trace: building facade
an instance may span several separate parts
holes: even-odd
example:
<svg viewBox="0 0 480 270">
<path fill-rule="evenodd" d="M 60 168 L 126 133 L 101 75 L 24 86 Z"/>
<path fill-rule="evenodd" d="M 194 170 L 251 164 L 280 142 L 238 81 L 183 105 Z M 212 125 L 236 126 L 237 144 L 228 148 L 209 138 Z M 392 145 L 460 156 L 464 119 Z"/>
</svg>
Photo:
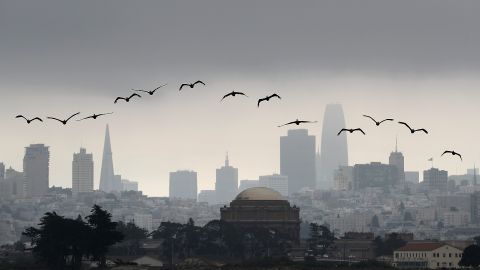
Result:
<svg viewBox="0 0 480 270">
<path fill-rule="evenodd" d="M 434 269 L 461 268 L 458 264 L 461 259 L 463 252 L 463 250 L 445 243 L 439 242 L 410 242 L 399 249 L 394 251 L 394 266 L 400 268 L 405 268 L 412 269 L 416 268 L 425 269 L 425 268 Z"/>
<path fill-rule="evenodd" d="M 399 181 L 397 180 L 398 174 L 397 167 L 395 166 L 379 163 L 381 162 L 373 162 L 369 164 L 355 164 L 353 171 L 353 177 L 354 189 L 358 190 L 370 187 L 377 187 L 386 188 L 392 186 Z"/>
<path fill-rule="evenodd" d="M 273 175 L 260 176 L 259 179 L 259 185 L 262 187 L 266 187 L 275 190 L 284 196 L 288 196 L 289 192 L 288 191 L 288 177 L 286 176 L 281 175 L 277 174 L 271 174 Z"/>
<path fill-rule="evenodd" d="M 216 195 L 216 199 L 218 203 L 226 203 L 232 200 L 238 192 L 238 169 L 230 166 L 229 161 L 228 154 L 225 160 L 225 165 L 222 167 L 216 170 L 216 180 L 215 185 Z"/>
<path fill-rule="evenodd" d="M 255 228 L 255 227 L 271 229 L 279 232 L 288 236 L 295 244 L 299 244 L 300 238 L 300 225 L 299 208 L 290 206 L 289 202 L 277 191 L 263 187 L 257 187 L 248 189 L 239 193 L 235 199 L 231 202 L 229 206 L 225 206 L 220 209 L 221 216 L 221 220 L 232 224 L 238 228 Z"/>
<path fill-rule="evenodd" d="M 300 191 L 305 188 L 314 189 L 315 187 L 316 172 L 315 161 L 315 136 L 309 135 L 307 129 L 297 129 L 295 130 L 288 130 L 288 135 L 280 137 L 280 174 L 288 177 L 288 187 L 289 195 Z"/>
<path fill-rule="evenodd" d="M 353 188 L 353 167 L 351 166 L 340 166 L 339 168 L 334 171 L 334 189 L 340 191 L 352 190 Z"/>
<path fill-rule="evenodd" d="M 428 190 L 432 192 L 434 191 L 445 192 L 447 191 L 448 176 L 448 172 L 443 170 L 440 170 L 436 168 L 432 168 L 424 171 L 423 176 L 423 180 L 427 186 Z"/>
<path fill-rule="evenodd" d="M 72 170 L 72 193 L 75 195 L 79 193 L 93 192 L 94 186 L 94 167 L 93 156 L 91 153 L 87 154 L 85 148 L 80 148 L 80 153 L 73 153 Z"/>
<path fill-rule="evenodd" d="M 404 158 L 404 157 L 402 153 L 398 151 L 397 143 L 396 142 L 395 151 L 390 153 L 389 160 L 389 165 L 393 166 L 397 168 L 397 174 L 396 181 L 395 185 L 403 185 L 405 182 Z"/>
<path fill-rule="evenodd" d="M 23 169 L 25 177 L 25 187 L 26 197 L 30 198 L 33 197 L 39 197 L 43 196 L 48 192 L 49 186 L 49 158 L 50 156 L 48 147 L 43 144 L 33 144 L 27 147 L 26 146 L 25 155 L 23 161 Z"/>
<path fill-rule="evenodd" d="M 169 178 L 169 198 L 187 199 L 192 200 L 197 200 L 197 173 L 193 171 L 180 170 L 182 171 L 170 172 Z"/>
</svg>

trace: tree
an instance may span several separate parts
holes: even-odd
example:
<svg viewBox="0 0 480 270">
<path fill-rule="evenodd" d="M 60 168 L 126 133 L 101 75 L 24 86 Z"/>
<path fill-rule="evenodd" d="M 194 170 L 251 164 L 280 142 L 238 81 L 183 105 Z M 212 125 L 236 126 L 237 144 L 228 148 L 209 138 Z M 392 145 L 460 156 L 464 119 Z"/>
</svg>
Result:
<svg viewBox="0 0 480 270">
<path fill-rule="evenodd" d="M 335 238 L 332 232 L 326 226 L 315 224 L 317 223 L 310 223 L 310 238 L 308 239 L 309 247 L 313 252 L 315 256 L 317 255 L 321 255 L 325 254 L 333 243 Z"/>
<path fill-rule="evenodd" d="M 148 236 L 148 231 L 135 225 L 135 223 L 131 222 L 125 223 L 121 221 L 117 223 L 116 230 L 124 235 L 123 241 L 114 245 L 113 250 L 109 252 L 119 255 L 136 255 L 140 254 L 141 248 L 140 241 L 145 240 Z"/>
<path fill-rule="evenodd" d="M 101 267 L 104 267 L 106 264 L 106 254 L 108 251 L 109 246 L 121 241 L 123 238 L 123 234 L 116 230 L 117 223 L 111 221 L 111 214 L 104 210 L 98 205 L 94 205 L 91 211 L 91 213 L 87 218 L 88 223 L 91 227 L 92 232 L 91 235 L 92 236 L 89 247 L 94 260 L 98 261 Z"/>
<path fill-rule="evenodd" d="M 480 236 L 477 236 L 473 238 L 474 241 L 476 245 L 480 246 Z"/>
<path fill-rule="evenodd" d="M 475 244 L 467 247 L 464 251 L 461 259 L 459 263 L 460 266 L 472 267 L 476 267 L 480 266 L 480 246 L 479 246 Z"/>
</svg>

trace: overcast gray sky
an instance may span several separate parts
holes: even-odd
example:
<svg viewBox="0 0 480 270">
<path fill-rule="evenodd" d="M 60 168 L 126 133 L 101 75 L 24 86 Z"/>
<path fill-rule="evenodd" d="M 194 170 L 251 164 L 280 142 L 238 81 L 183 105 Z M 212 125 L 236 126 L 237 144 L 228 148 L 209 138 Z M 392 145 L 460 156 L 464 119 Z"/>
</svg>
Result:
<svg viewBox="0 0 480 270">
<path fill-rule="evenodd" d="M 453 173 L 462 173 L 480 159 L 477 144 L 477 119 L 480 96 L 480 31 L 480 1 L 419 0 L 385 1 L 381 0 L 281 1 L 40 1 L 0 0 L 0 118 L 2 138 L 0 142 L 0 161 L 21 171 L 24 147 L 31 143 L 45 143 L 51 147 L 51 185 L 71 186 L 71 155 L 82 145 L 95 154 L 95 186 L 98 186 L 105 124 L 110 123 L 115 172 L 140 183 L 140 188 L 150 195 L 168 195 L 168 172 L 179 169 L 192 169 L 198 172 L 200 189 L 213 188 L 215 171 L 223 162 L 225 152 L 229 151 L 232 164 L 239 168 L 240 179 L 255 179 L 260 175 L 279 171 L 279 136 L 286 134 L 286 129 L 276 128 L 278 124 L 298 118 L 318 120 L 320 124 L 308 126 L 310 133 L 320 138 L 324 106 L 329 102 L 343 103 L 348 127 L 365 127 L 368 136 L 349 135 L 350 164 L 374 161 L 386 162 L 398 133 L 400 149 L 405 153 L 407 170 L 422 170 L 428 166 L 427 159 L 434 156 L 436 165 Z M 55 122 L 27 125 L 13 118 L 16 114 L 62 117 L 78 111 L 86 114 L 111 111 L 116 114 L 95 121 L 77 122 L 63 128 Z M 380 117 L 393 117 L 430 130 L 432 135 L 411 135 L 403 128 L 390 123 L 379 129 L 362 117 L 364 113 Z M 130 88 L 153 88 L 161 83 L 169 84 L 156 95 L 127 104 L 112 104 L 116 95 L 127 95 Z M 256 98 L 278 92 L 284 98 L 256 109 Z M 203 79 L 208 86 L 177 92 L 179 83 Z M 251 98 L 240 97 L 219 103 L 221 96 L 234 89 L 246 92 Z M 464 162 L 438 155 L 446 148 L 456 150 L 464 155 Z"/>
</svg>

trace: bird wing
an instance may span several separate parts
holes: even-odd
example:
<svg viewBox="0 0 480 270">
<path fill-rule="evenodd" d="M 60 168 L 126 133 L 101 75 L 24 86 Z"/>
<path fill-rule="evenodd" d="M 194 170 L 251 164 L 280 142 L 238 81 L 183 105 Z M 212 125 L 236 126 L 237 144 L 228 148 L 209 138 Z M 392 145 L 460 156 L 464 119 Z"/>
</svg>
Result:
<svg viewBox="0 0 480 270">
<path fill-rule="evenodd" d="M 99 116 L 108 115 L 109 114 L 113 114 L 113 112 L 108 112 L 110 113 L 103 113 L 96 115 Z"/>
<path fill-rule="evenodd" d="M 337 134 L 338 137 L 342 132 L 347 131 L 349 130 L 344 128 L 340 130 Z"/>
<path fill-rule="evenodd" d="M 452 153 L 452 151 L 447 151 L 449 150 L 445 151 L 444 151 L 441 156 L 442 156 L 447 153 L 453 154 Z"/>
<path fill-rule="evenodd" d="M 260 98 L 259 100 L 258 98 L 257 107 L 259 107 L 260 103 L 268 99 L 266 98 Z"/>
<path fill-rule="evenodd" d="M 458 155 L 460 158 L 462 162 L 463 160 L 462 155 L 458 153 L 455 154 Z"/>
<path fill-rule="evenodd" d="M 244 94 L 246 93 L 240 92 L 236 92 L 236 94 L 242 95 L 248 97 L 248 95 Z"/>
<path fill-rule="evenodd" d="M 63 120 L 57 119 L 59 118 L 51 117 L 47 117 L 47 119 L 57 120 L 58 121 L 62 123 L 63 123 Z"/>
<path fill-rule="evenodd" d="M 382 123 L 386 121 L 394 121 L 394 119 L 385 119 L 381 121 L 378 123 Z"/>
<path fill-rule="evenodd" d="M 79 112 L 77 113 L 76 113 L 72 115 L 64 121 L 68 122 L 71 118 L 72 118 L 77 115 L 81 113 Z"/>
<path fill-rule="evenodd" d="M 167 85 L 168 84 L 164 84 L 152 90 L 153 93 L 159 89 Z"/>
<path fill-rule="evenodd" d="M 131 94 L 128 98 L 129 99 L 135 96 L 139 97 L 140 99 L 141 97 L 141 95 L 135 93 Z"/>
<path fill-rule="evenodd" d="M 43 122 L 44 121 L 40 118 L 38 117 L 34 117 L 36 118 L 31 119 L 31 121 L 36 120 Z"/>
<path fill-rule="evenodd" d="M 376 123 L 378 122 L 372 117 L 367 115 L 363 115 L 364 117 L 369 118 Z"/>
<path fill-rule="evenodd" d="M 205 85 L 205 83 L 199 80 L 195 82 L 194 81 L 193 86 L 194 86 L 198 83 Z"/>
<path fill-rule="evenodd" d="M 80 121 L 84 120 L 95 117 L 92 115 L 90 116 L 88 116 L 81 119 L 76 120 L 76 121 Z"/>
<path fill-rule="evenodd" d="M 185 83 L 181 84 L 181 85 L 179 89 L 179 91 L 182 90 L 183 87 L 185 86 L 189 86 L 189 84 Z"/>
<path fill-rule="evenodd" d="M 122 97 L 117 97 L 114 102 L 114 103 L 118 103 L 116 102 L 121 99 L 123 100 L 126 100 L 126 98 Z"/>
<path fill-rule="evenodd" d="M 137 89 L 139 90 L 132 89 L 132 91 L 141 92 L 149 93 L 148 92 L 148 91 L 141 89 Z"/>
<path fill-rule="evenodd" d="M 359 131 L 365 135 L 365 132 L 360 128 L 355 128 L 357 129 L 353 129 L 353 131 Z"/>
<path fill-rule="evenodd" d="M 222 97 L 221 101 L 225 99 L 227 97 L 233 95 L 234 92 L 231 92 L 227 94 Z"/>
<path fill-rule="evenodd" d="M 400 124 L 404 125 L 411 130 L 413 130 L 411 128 L 407 123 L 403 122 L 397 122 Z"/>
<path fill-rule="evenodd" d="M 291 121 L 293 122 L 289 122 L 279 126 L 278 127 L 286 126 L 287 125 L 293 124 L 297 121 Z"/>
<path fill-rule="evenodd" d="M 22 115 L 18 115 L 14 118 L 22 118 L 26 120 L 29 120 L 27 118 Z"/>
<path fill-rule="evenodd" d="M 277 94 L 273 94 L 269 96 L 269 98 L 276 97 L 280 99 L 282 98 Z"/>
<path fill-rule="evenodd" d="M 312 121 L 301 120 L 297 122 L 301 123 L 315 123 L 318 121 L 313 121 Z"/>
<path fill-rule="evenodd" d="M 422 128 L 423 129 L 418 129 L 414 130 L 414 132 L 418 131 L 422 131 L 426 133 L 427 135 L 428 133 L 428 131 L 427 130 Z"/>
</svg>

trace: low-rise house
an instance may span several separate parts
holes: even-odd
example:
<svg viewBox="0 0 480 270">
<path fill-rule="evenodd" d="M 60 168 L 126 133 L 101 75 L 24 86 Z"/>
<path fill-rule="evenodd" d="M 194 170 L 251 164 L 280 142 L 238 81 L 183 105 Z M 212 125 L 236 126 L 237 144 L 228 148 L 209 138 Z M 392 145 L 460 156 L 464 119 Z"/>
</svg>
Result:
<svg viewBox="0 0 480 270">
<path fill-rule="evenodd" d="M 406 268 L 410 269 L 415 268 L 427 268 L 431 269 L 448 268 L 460 268 L 458 264 L 462 256 L 463 250 L 448 244 L 441 242 L 409 242 L 404 246 L 394 251 L 394 266 L 400 268 Z"/>
</svg>

